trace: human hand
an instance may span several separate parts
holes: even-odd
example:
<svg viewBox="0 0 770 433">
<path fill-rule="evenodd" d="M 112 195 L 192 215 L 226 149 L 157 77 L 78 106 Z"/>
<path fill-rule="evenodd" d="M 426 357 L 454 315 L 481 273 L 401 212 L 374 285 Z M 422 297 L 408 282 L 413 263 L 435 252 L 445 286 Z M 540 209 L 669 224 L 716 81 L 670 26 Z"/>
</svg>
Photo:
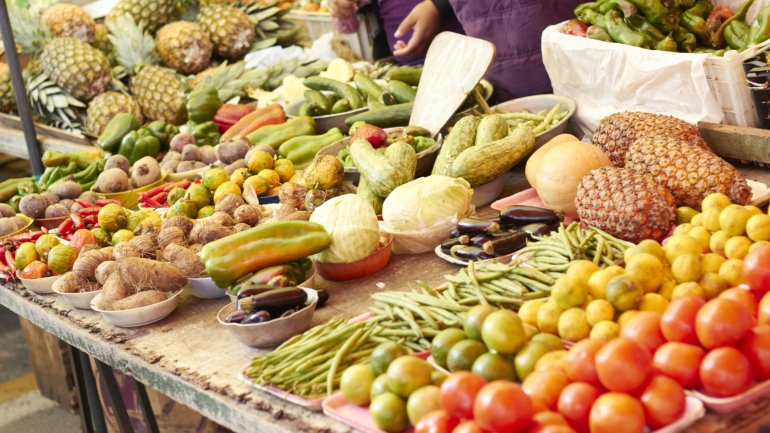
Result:
<svg viewBox="0 0 770 433">
<path fill-rule="evenodd" d="M 330 14 L 335 17 L 346 17 L 352 15 L 356 12 L 357 0 L 328 0 L 328 5 Z"/>
<path fill-rule="evenodd" d="M 394 35 L 396 38 L 400 38 L 411 29 L 413 33 L 408 43 L 404 43 L 404 41 L 399 39 L 395 44 L 393 54 L 397 56 L 408 57 L 417 56 L 426 52 L 432 40 L 439 31 L 441 20 L 438 10 L 430 0 L 424 0 L 412 9 L 408 16 L 402 21 Z"/>
</svg>

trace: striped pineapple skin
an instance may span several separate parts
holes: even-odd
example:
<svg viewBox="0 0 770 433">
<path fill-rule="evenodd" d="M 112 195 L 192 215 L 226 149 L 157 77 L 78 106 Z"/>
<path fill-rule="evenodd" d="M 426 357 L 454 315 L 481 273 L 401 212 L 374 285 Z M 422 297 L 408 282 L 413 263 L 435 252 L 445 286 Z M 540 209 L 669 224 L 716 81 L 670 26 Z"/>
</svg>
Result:
<svg viewBox="0 0 770 433">
<path fill-rule="evenodd" d="M 201 26 L 211 39 L 214 45 L 214 50 L 218 55 L 228 59 L 235 59 L 247 53 L 256 38 L 255 26 L 244 11 L 238 8 L 224 5 L 212 4 L 201 8 L 198 19 Z"/>
<path fill-rule="evenodd" d="M 0 63 L 0 112 L 5 113 L 10 113 L 16 110 L 15 98 L 11 82 L 10 70 L 7 63 Z"/>
<path fill-rule="evenodd" d="M 208 35 L 203 31 L 199 25 L 191 22 L 178 21 L 167 24 L 158 31 L 156 35 L 157 50 L 161 58 L 166 65 L 185 75 L 198 73 L 208 66 L 212 53 L 213 45 Z"/>
<path fill-rule="evenodd" d="M 65 91 L 81 101 L 88 101 L 97 95 L 107 90 L 111 80 L 111 68 L 107 57 L 100 51 L 88 44 L 78 39 L 72 38 L 55 38 L 45 46 L 40 57 L 40 64 L 47 75 L 52 79 Z"/>
<path fill-rule="evenodd" d="M 174 70 L 154 65 L 145 66 L 131 81 L 131 91 L 141 108 L 146 121 L 161 120 L 174 124 L 182 124 L 186 119 L 186 113 L 184 103 L 185 84 Z"/>
<path fill-rule="evenodd" d="M 95 30 L 96 24 L 93 18 L 83 9 L 77 5 L 65 3 L 59 3 L 53 5 L 44 12 L 41 18 L 42 23 L 55 37 L 70 37 L 75 38 L 87 43 L 93 43 L 95 40 Z"/>
<path fill-rule="evenodd" d="M 121 15 L 128 14 L 138 23 L 145 27 L 149 32 L 153 33 L 164 25 L 172 20 L 175 14 L 175 0 L 120 0 L 104 19 L 110 21 Z"/>
<path fill-rule="evenodd" d="M 95 97 L 89 104 L 87 109 L 85 126 L 88 133 L 93 136 L 99 136 L 112 118 L 117 114 L 126 112 L 131 114 L 138 120 L 140 124 L 143 123 L 143 116 L 140 106 L 132 96 L 117 92 L 105 92 Z"/>
</svg>

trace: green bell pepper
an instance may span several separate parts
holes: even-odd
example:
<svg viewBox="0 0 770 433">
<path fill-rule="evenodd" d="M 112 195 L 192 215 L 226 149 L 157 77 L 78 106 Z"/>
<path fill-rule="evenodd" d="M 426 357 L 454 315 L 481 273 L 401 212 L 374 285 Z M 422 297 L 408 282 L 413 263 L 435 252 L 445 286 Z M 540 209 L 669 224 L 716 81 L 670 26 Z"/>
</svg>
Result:
<svg viewBox="0 0 770 433">
<path fill-rule="evenodd" d="M 148 130 L 160 141 L 162 150 L 167 150 L 171 139 L 172 138 L 179 133 L 179 129 L 176 125 L 170 124 L 162 120 L 156 120 L 145 125 L 143 128 Z"/>
<path fill-rule="evenodd" d="M 97 139 L 97 145 L 103 150 L 114 154 L 118 149 L 122 140 L 127 134 L 140 128 L 139 121 L 132 115 L 128 113 L 118 113 L 109 122 L 102 133 Z"/>
<path fill-rule="evenodd" d="M 195 139 L 195 144 L 200 147 L 201 146 L 208 145 L 213 146 L 219 143 L 221 136 L 218 125 L 212 121 L 208 121 L 194 126 L 190 128 L 190 132 Z"/>
<path fill-rule="evenodd" d="M 750 32 L 748 38 L 748 44 L 751 45 L 758 44 L 770 38 L 770 6 L 767 6 L 758 13 L 754 21 L 750 27 Z"/>
<path fill-rule="evenodd" d="M 212 120 L 217 111 L 223 104 L 218 95 L 218 91 L 213 88 L 201 88 L 193 91 L 187 96 L 186 107 L 189 120 L 195 123 L 203 123 Z"/>
<path fill-rule="evenodd" d="M 160 140 L 156 137 L 147 129 L 143 128 L 138 130 L 129 132 L 121 141 L 118 153 L 126 157 L 131 164 L 146 156 L 156 157 L 160 151 Z"/>
</svg>

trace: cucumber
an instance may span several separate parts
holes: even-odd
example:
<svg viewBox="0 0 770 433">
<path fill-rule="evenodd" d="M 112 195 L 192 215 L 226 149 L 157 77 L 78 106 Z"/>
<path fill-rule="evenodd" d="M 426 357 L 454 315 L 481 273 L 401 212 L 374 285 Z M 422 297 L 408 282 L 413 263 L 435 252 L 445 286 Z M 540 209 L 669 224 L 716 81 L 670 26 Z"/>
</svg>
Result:
<svg viewBox="0 0 770 433">
<path fill-rule="evenodd" d="M 502 175 L 520 161 L 534 148 L 535 140 L 535 135 L 529 127 L 519 127 L 503 138 L 481 146 L 473 146 L 461 152 L 453 161 L 451 167 L 452 176 L 465 179 L 473 188 L 487 183 Z"/>
<path fill-rule="evenodd" d="M 507 121 L 500 115 L 495 114 L 493 115 L 485 116 L 478 125 L 475 140 L 475 146 L 478 146 L 487 144 L 503 138 L 509 134 L 509 127 Z"/>
<path fill-rule="evenodd" d="M 346 98 L 350 103 L 352 109 L 364 108 L 364 102 L 359 93 L 356 89 L 349 85 L 336 80 L 318 76 L 313 76 L 315 77 L 306 78 L 303 82 L 305 86 L 311 89 L 321 91 L 330 91 L 335 93 L 342 98 Z"/>
<path fill-rule="evenodd" d="M 334 114 L 338 114 L 346 112 L 351 110 L 350 102 L 346 99 L 338 99 L 333 105 L 331 109 L 331 113 Z"/>
<path fill-rule="evenodd" d="M 397 102 L 400 103 L 413 102 L 416 97 L 416 90 L 409 85 L 401 81 L 395 80 L 391 80 L 388 84 L 389 93 L 393 94 Z"/>
<path fill-rule="evenodd" d="M 358 121 L 363 121 L 366 123 L 383 128 L 387 127 L 406 126 L 408 125 L 413 105 L 412 103 L 404 103 L 385 107 L 361 113 L 347 118 L 344 122 L 349 126 Z"/>
<path fill-rule="evenodd" d="M 309 89 L 304 91 L 304 95 L 306 102 L 315 105 L 319 114 L 328 114 L 331 110 L 332 104 L 330 104 L 328 99 L 320 91 Z"/>
<path fill-rule="evenodd" d="M 301 116 L 316 116 L 320 115 L 319 108 L 314 102 L 304 101 L 300 106 L 297 113 Z"/>
<path fill-rule="evenodd" d="M 367 100 L 367 105 L 369 110 L 377 110 L 385 107 L 387 105 L 382 103 L 378 100 L 370 96 Z"/>
<path fill-rule="evenodd" d="M 391 191 L 403 183 L 403 179 L 406 177 L 401 168 L 394 166 L 388 158 L 383 154 L 374 149 L 368 141 L 364 139 L 355 139 L 350 146 L 350 155 L 355 165 L 361 174 L 361 179 L 366 178 L 367 183 L 373 192 L 380 197 L 387 197 Z"/>
<path fill-rule="evenodd" d="M 473 147 L 475 142 L 476 131 L 479 121 L 477 117 L 472 115 L 461 118 L 454 126 L 448 135 L 437 156 L 431 173 L 453 177 L 452 172 L 453 163 L 459 154 L 469 148 Z"/>
<path fill-rule="evenodd" d="M 402 184 L 410 181 L 414 179 L 417 162 L 417 158 L 415 150 L 413 146 L 399 140 L 387 146 L 385 151 L 385 155 L 391 163 L 397 167 L 401 167 L 404 178 Z"/>
<path fill-rule="evenodd" d="M 376 83 L 367 75 L 359 71 L 355 73 L 354 80 L 359 90 L 364 92 L 367 97 L 371 97 L 377 99 L 375 100 L 381 101 L 382 95 L 384 92 L 382 88 Z"/>
<path fill-rule="evenodd" d="M 416 86 L 418 85 L 420 80 L 423 68 L 421 67 L 409 67 L 406 66 L 402 67 L 397 67 L 390 69 L 386 75 L 387 80 L 396 80 L 401 81 L 409 85 Z"/>
</svg>

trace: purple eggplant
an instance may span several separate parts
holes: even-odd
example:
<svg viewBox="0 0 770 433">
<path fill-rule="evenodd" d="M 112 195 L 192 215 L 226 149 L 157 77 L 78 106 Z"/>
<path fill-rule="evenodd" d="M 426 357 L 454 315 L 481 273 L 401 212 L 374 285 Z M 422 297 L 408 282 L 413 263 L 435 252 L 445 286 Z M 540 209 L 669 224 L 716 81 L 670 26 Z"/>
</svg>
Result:
<svg viewBox="0 0 770 433">
<path fill-rule="evenodd" d="M 550 233 L 558 229 L 559 223 L 550 224 L 538 223 L 532 223 L 519 227 L 519 231 L 520 230 L 526 233 L 531 236 L 542 236 Z"/>
<path fill-rule="evenodd" d="M 522 231 L 510 231 L 507 235 L 496 237 L 495 239 L 485 242 L 482 247 L 483 252 L 492 256 L 503 256 L 514 252 L 524 247 L 530 235 Z"/>
<path fill-rule="evenodd" d="M 299 309 L 298 307 L 294 307 L 285 311 L 278 317 L 283 318 L 290 316 L 295 313 L 299 311 Z"/>
<path fill-rule="evenodd" d="M 272 320 L 272 316 L 267 311 L 261 310 L 246 316 L 240 323 L 245 325 L 246 324 L 252 324 L 263 323 Z"/>
<path fill-rule="evenodd" d="M 514 205 L 506 208 L 500 212 L 500 222 L 507 227 L 515 227 L 535 223 L 539 223 L 550 224 L 559 222 L 561 218 L 553 211 L 548 209 L 522 205 Z"/>
<path fill-rule="evenodd" d="M 227 323 L 241 323 L 248 315 L 249 317 L 249 313 L 240 310 L 236 310 L 228 315 L 225 319 L 226 324 Z"/>
<path fill-rule="evenodd" d="M 293 287 L 291 288 L 278 288 L 255 295 L 242 298 L 238 300 L 238 309 L 246 311 L 250 311 L 276 309 L 286 309 L 299 306 L 304 305 L 307 300 L 307 293 L 299 288 Z"/>
<path fill-rule="evenodd" d="M 325 289 L 321 288 L 317 289 L 316 288 L 318 299 L 316 306 L 316 308 L 319 308 L 325 305 L 328 300 L 330 296 L 329 291 Z"/>
<path fill-rule="evenodd" d="M 456 246 L 457 245 L 462 245 L 462 243 L 460 237 L 455 237 L 446 240 L 442 243 L 440 248 L 444 253 L 449 254 L 452 247 Z"/>
<path fill-rule="evenodd" d="M 237 299 L 241 299 L 247 297 L 258 295 L 279 288 L 273 285 L 257 284 L 246 284 L 248 285 L 243 285 L 237 293 Z"/>
<path fill-rule="evenodd" d="M 476 218 L 463 218 L 457 222 L 457 228 L 461 234 L 469 235 L 473 235 L 489 233 L 495 233 L 501 230 L 499 223 L 492 221 L 484 220 Z"/>
<path fill-rule="evenodd" d="M 503 234 L 503 232 L 499 233 L 491 234 L 482 234 L 473 236 L 468 240 L 470 241 L 467 245 L 473 246 L 480 247 L 486 242 L 495 238 Z"/>
<path fill-rule="evenodd" d="M 452 248 L 450 253 L 452 256 L 461 260 L 470 261 L 475 261 L 486 260 L 492 257 L 485 253 L 483 249 L 473 246 L 467 246 L 459 245 Z"/>
</svg>

